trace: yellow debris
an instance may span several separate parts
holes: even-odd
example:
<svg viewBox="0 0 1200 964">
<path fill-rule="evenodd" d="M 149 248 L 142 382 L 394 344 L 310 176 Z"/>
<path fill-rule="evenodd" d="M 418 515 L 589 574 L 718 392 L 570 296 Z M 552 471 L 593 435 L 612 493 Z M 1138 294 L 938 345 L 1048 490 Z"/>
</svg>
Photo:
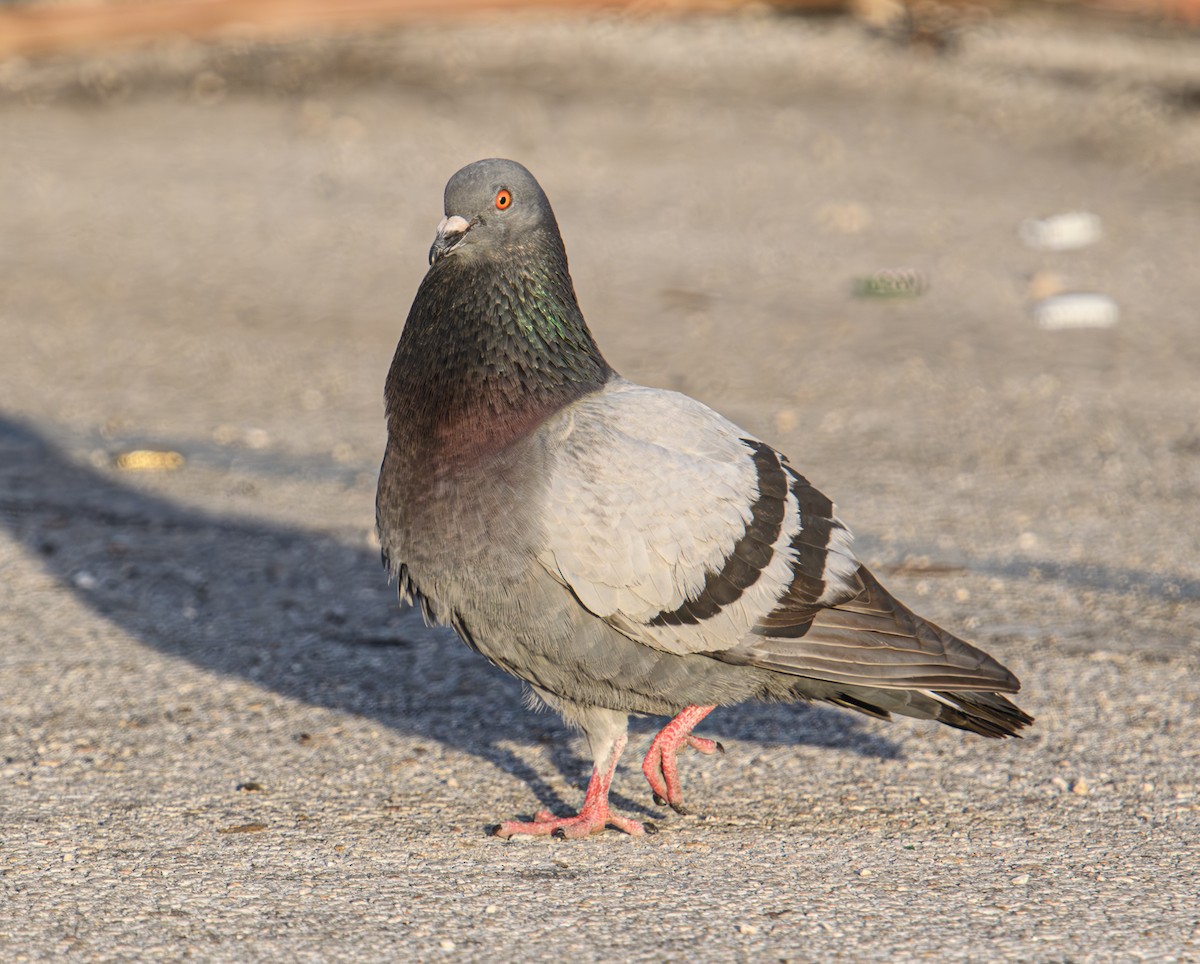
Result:
<svg viewBox="0 0 1200 964">
<path fill-rule="evenodd" d="M 173 471 L 182 467 L 185 461 L 184 457 L 179 452 L 140 449 L 122 453 L 116 457 L 115 463 L 118 469 L 128 471 Z"/>
</svg>

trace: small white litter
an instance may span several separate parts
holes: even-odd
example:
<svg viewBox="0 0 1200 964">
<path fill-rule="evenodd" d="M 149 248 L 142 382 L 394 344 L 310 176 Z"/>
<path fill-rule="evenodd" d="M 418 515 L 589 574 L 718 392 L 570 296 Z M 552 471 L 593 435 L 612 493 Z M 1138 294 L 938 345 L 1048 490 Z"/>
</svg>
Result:
<svg viewBox="0 0 1200 964">
<path fill-rule="evenodd" d="M 1067 251 L 1081 249 L 1098 241 L 1102 234 L 1101 218 L 1091 212 L 1076 211 L 1051 216 L 1039 219 L 1028 219 L 1020 223 L 1018 234 L 1023 243 L 1032 250 L 1051 251 Z"/>
<path fill-rule="evenodd" d="M 1091 328 L 1106 328 L 1115 325 L 1119 316 L 1118 306 L 1112 298 L 1099 293 L 1072 293 L 1052 296 L 1036 303 L 1032 309 L 1033 318 L 1041 328 L 1048 330 Z"/>
</svg>

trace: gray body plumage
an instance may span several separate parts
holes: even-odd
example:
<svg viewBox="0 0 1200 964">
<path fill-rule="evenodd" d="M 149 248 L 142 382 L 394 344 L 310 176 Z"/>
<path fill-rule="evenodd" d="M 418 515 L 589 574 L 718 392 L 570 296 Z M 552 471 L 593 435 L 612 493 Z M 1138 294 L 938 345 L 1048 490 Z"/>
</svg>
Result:
<svg viewBox="0 0 1200 964">
<path fill-rule="evenodd" d="M 465 168 L 447 186 L 446 215 L 431 256 L 433 263 L 410 312 L 387 382 L 389 441 L 381 472 L 377 505 L 380 542 L 403 597 L 421 604 L 428 619 L 450 626 L 474 649 L 519 678 L 587 733 L 598 762 L 622 746 L 629 713 L 673 715 L 687 707 L 730 704 L 750 699 L 820 699 L 886 718 L 889 712 L 934 719 L 990 736 L 1010 735 L 1031 720 L 999 693 L 1016 691 L 1017 679 L 991 657 L 908 611 L 887 593 L 853 555 L 851 536 L 828 501 L 777 452 L 690 397 L 628 383 L 604 363 L 578 310 L 554 216 L 531 174 L 512 162 L 487 160 Z"/>
<path fill-rule="evenodd" d="M 552 487 L 563 462 L 574 462 L 572 447 L 565 446 L 574 413 L 569 409 L 550 418 L 533 433 L 479 463 L 429 479 L 420 472 L 399 472 L 385 459 L 380 504 L 380 531 L 389 560 L 403 560 L 397 568 L 403 596 L 422 605 L 428 620 L 453 627 L 468 644 L 502 668 L 528 682 L 562 709 L 574 704 L 638 713 L 672 715 L 691 703 L 735 703 L 767 692 L 772 673 L 752 667 L 723 665 L 702 654 L 677 654 L 643 645 L 586 608 L 545 563 L 554 550 L 550 536 Z M 590 530 L 585 521 L 577 535 L 593 542 L 586 550 L 605 554 L 610 533 Z M 554 500 L 556 511 L 570 511 L 570 504 Z M 588 430 L 574 442 L 587 446 Z"/>
</svg>

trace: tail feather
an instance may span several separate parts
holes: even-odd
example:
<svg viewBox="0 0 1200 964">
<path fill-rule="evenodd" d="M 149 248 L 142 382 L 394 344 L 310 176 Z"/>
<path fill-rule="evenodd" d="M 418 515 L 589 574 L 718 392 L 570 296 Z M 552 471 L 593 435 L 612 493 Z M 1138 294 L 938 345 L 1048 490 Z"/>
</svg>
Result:
<svg viewBox="0 0 1200 964">
<path fill-rule="evenodd" d="M 916 690 L 910 691 L 845 687 L 827 694 L 814 694 L 808 685 L 797 683 L 797 695 L 820 699 L 881 719 L 890 719 L 892 713 L 919 719 L 930 719 L 989 738 L 1020 737 L 1019 731 L 1035 720 L 1004 696 L 996 693 Z"/>
<path fill-rule="evenodd" d="M 1016 692 L 1021 685 L 1014 675 L 988 654 L 914 613 L 892 596 L 864 566 L 855 573 L 862 590 L 857 595 L 828 607 L 815 606 L 793 616 L 794 625 L 783 635 L 777 635 L 774 625 L 785 617 L 777 611 L 757 626 L 751 639 L 719 657 L 797 676 L 854 687 L 939 691 Z"/>
<path fill-rule="evenodd" d="M 957 705 L 944 705 L 936 718 L 945 724 L 991 738 L 1020 737 L 1019 730 L 1033 723 L 1035 719 L 1023 711 L 1003 695 L 983 692 L 969 692 L 965 693 L 945 692 L 936 694 Z"/>
</svg>

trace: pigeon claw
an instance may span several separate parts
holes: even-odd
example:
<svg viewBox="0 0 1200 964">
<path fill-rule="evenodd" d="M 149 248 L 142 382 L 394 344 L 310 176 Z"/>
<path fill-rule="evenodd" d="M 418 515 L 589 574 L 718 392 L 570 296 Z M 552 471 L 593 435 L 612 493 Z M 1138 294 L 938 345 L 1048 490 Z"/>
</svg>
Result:
<svg viewBox="0 0 1200 964">
<path fill-rule="evenodd" d="M 561 839 L 579 839 L 604 831 L 609 825 L 632 836 L 641 836 L 650 831 L 639 822 L 614 813 L 605 805 L 591 807 L 585 806 L 577 816 L 557 817 L 545 811 L 537 813 L 532 821 L 507 821 L 496 828 L 496 836 L 507 839 L 516 835 L 551 836 Z"/>
<path fill-rule="evenodd" d="M 652 791 L 654 801 L 658 806 L 668 805 L 678 813 L 686 815 L 689 811 L 684 807 L 682 789 L 679 778 L 677 758 L 679 750 L 685 745 L 705 754 L 724 752 L 720 744 L 712 740 L 693 736 L 691 731 L 714 707 L 689 706 L 668 723 L 654 738 L 643 762 L 642 769 Z"/>
<path fill-rule="evenodd" d="M 669 806 L 677 813 L 681 815 L 688 815 L 691 811 L 679 801 L 673 802 L 663 797 L 657 793 L 653 793 L 653 802 L 660 807 Z"/>
<path fill-rule="evenodd" d="M 720 742 L 700 737 L 689 735 L 686 742 L 689 747 L 705 755 L 718 754 L 725 755 L 725 748 Z"/>
<path fill-rule="evenodd" d="M 600 762 L 594 766 L 581 809 L 577 815 L 568 817 L 557 817 L 548 811 L 539 811 L 530 822 L 508 821 L 496 828 L 496 836 L 507 839 L 516 835 L 553 836 L 563 839 L 577 839 L 601 832 L 611 825 L 631 836 L 641 836 L 657 829 L 613 812 L 608 803 L 609 792 L 617 761 L 626 741 L 626 736 L 622 733 L 610 743 Z"/>
</svg>

